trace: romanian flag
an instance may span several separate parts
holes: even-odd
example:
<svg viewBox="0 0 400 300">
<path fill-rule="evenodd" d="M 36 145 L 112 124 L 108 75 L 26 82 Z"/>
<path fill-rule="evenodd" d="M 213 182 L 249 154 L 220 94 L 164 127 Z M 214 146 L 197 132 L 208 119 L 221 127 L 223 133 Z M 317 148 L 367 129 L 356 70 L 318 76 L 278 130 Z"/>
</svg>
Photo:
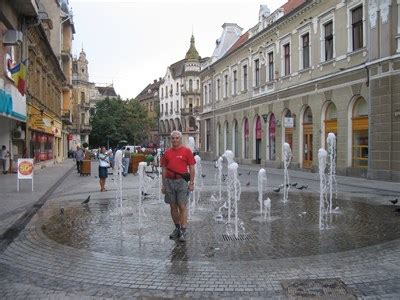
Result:
<svg viewBox="0 0 400 300">
<path fill-rule="evenodd" d="M 11 75 L 13 79 L 15 84 L 22 95 L 23 96 L 25 95 L 25 91 L 27 72 L 27 60 L 25 60 L 21 62 L 21 63 L 10 69 Z"/>
</svg>

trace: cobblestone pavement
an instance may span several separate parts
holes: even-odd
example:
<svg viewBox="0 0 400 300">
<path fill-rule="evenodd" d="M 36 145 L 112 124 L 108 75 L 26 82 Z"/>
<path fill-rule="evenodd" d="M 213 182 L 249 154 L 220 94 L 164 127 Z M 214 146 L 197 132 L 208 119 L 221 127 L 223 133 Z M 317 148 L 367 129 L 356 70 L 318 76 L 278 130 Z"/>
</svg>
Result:
<svg viewBox="0 0 400 300">
<path fill-rule="evenodd" d="M 0 255 L 0 299 L 49 298 L 53 299 L 78 298 L 88 299 L 109 298 L 284 298 L 293 297 L 287 290 L 293 280 L 310 280 L 297 286 L 317 285 L 321 279 L 340 279 L 341 284 L 335 285 L 350 293 L 341 297 L 379 298 L 398 299 L 400 295 L 400 216 L 389 201 L 400 194 L 399 184 L 338 177 L 338 205 L 341 212 L 332 223 L 332 229 L 322 233 L 315 229 L 316 221 L 317 194 L 319 183 L 314 173 L 292 172 L 292 181 L 309 186 L 305 191 L 291 189 L 287 206 L 280 202 L 280 195 L 271 191 L 271 187 L 276 187 L 282 180 L 281 170 L 268 170 L 268 194 L 273 203 L 272 214 L 274 221 L 264 222 L 257 219 L 258 205 L 256 199 L 257 170 L 253 167 L 240 168 L 243 192 L 240 204 L 241 218 L 248 239 L 237 241 L 223 241 L 223 234 L 232 235 L 225 223 L 218 223 L 212 218 L 220 203 L 203 205 L 212 194 L 217 194 L 213 165 L 203 162 L 205 186 L 203 196 L 190 223 L 189 241 L 184 245 L 167 239 L 171 228 L 168 209 L 158 198 L 156 188 L 151 191 L 151 196 L 144 200 L 145 217 L 140 230 L 137 216 L 138 190 L 138 177 L 130 175 L 124 179 L 124 207 L 122 219 L 115 207 L 115 180 L 107 179 L 108 192 L 100 193 L 95 171 L 90 177 L 80 177 L 73 173 L 56 189 L 38 212 L 15 239 Z M 341 298 L 334 292 L 335 286 L 329 282 L 333 299 Z M 92 198 L 87 206 L 80 204 L 89 194 Z"/>
</svg>

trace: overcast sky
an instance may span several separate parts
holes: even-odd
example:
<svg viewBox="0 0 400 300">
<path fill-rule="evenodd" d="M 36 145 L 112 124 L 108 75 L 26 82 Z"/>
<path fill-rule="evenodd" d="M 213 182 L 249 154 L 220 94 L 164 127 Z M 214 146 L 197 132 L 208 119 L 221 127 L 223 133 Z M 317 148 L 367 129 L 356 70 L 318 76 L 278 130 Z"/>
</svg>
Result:
<svg viewBox="0 0 400 300">
<path fill-rule="evenodd" d="M 260 4 L 267 4 L 271 12 L 280 7 L 287 0 L 265 0 L 264 2 L 251 0 L 217 0 L 213 1 L 179 0 L 170 1 L 138 0 L 69 0 L 73 12 L 76 32 L 73 43 L 73 54 L 78 56 L 83 46 L 89 62 L 89 78 L 91 82 L 100 83 L 114 83 L 115 91 L 124 98 L 134 98 L 150 83 L 155 79 L 164 76 L 168 66 L 177 61 L 183 59 L 190 44 L 190 38 L 193 30 L 197 49 L 201 57 L 210 56 L 214 49 L 216 39 L 220 37 L 223 23 L 236 23 L 244 29 L 243 33 L 258 22 L 258 13 Z"/>
</svg>

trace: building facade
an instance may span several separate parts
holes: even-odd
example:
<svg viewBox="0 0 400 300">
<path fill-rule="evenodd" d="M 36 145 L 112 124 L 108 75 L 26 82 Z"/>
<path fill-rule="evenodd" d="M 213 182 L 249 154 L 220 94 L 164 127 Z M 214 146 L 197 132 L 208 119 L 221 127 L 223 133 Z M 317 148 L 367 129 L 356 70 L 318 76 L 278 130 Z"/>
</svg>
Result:
<svg viewBox="0 0 400 300">
<path fill-rule="evenodd" d="M 169 135 L 171 131 L 178 130 L 182 132 L 184 144 L 188 143 L 188 139 L 191 135 L 196 141 L 196 146 L 200 148 L 199 129 L 199 118 L 201 103 L 200 98 L 201 92 L 201 88 L 199 75 L 202 62 L 203 62 L 196 49 L 194 36 L 192 35 L 189 49 L 186 54 L 185 59 L 179 61 L 169 66 L 165 75 L 159 91 L 160 101 L 160 125 L 161 147 L 166 147 L 170 145 Z"/>
<path fill-rule="evenodd" d="M 1 59 L 0 68 L 0 147 L 4 145 L 11 154 L 11 164 L 8 165 L 10 171 L 12 171 L 16 165 L 18 158 L 27 157 L 28 153 L 25 140 L 27 127 L 26 86 L 21 85 L 18 89 L 17 84 L 12 75 L 11 70 L 26 60 L 28 55 L 27 52 L 28 47 L 27 28 L 23 23 L 34 22 L 37 20 L 38 12 L 38 6 L 31 1 L 19 1 L 18 5 L 15 1 L 0 1 L 0 55 Z"/>
<path fill-rule="evenodd" d="M 73 111 L 72 118 L 72 124 L 69 147 L 70 150 L 75 150 L 77 146 L 82 146 L 84 143 L 89 144 L 89 136 L 92 129 L 90 122 L 90 95 L 95 95 L 96 91 L 95 84 L 89 81 L 88 61 L 86 57 L 86 53 L 82 50 L 77 59 L 73 59 L 72 70 L 73 99 L 72 110 Z"/>
<path fill-rule="evenodd" d="M 326 148 L 326 138 L 329 131 L 337 135 L 336 161 L 337 173 L 343 175 L 352 175 L 384 180 L 400 181 L 400 98 L 398 94 L 400 75 L 399 40 L 400 25 L 398 16 L 400 3 L 388 0 L 317 1 L 291 0 L 271 14 L 261 6 L 258 24 L 241 36 L 222 58 L 208 66 L 200 74 L 202 85 L 211 87 L 211 93 L 203 91 L 201 123 L 202 155 L 207 159 L 215 159 L 227 149 L 231 149 L 240 163 L 252 163 L 276 167 L 281 167 L 284 142 L 291 146 L 293 154 L 292 168 L 314 171 L 318 168 L 318 148 Z"/>
<path fill-rule="evenodd" d="M 148 133 L 147 138 L 143 142 L 144 145 L 150 147 L 158 147 L 160 139 L 159 134 L 160 103 L 159 94 L 160 86 L 163 81 L 160 77 L 157 81 L 156 78 L 153 82 L 146 86 L 146 87 L 135 99 L 139 101 L 143 106 L 146 110 L 147 116 L 151 121 L 152 123 L 150 131 Z"/>
</svg>

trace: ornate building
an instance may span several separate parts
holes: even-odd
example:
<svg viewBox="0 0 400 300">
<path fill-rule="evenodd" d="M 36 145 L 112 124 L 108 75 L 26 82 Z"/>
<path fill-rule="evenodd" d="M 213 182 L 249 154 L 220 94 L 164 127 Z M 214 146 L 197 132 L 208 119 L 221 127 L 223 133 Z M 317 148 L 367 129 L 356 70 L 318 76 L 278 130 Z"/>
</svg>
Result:
<svg viewBox="0 0 400 300">
<path fill-rule="evenodd" d="M 199 147 L 199 122 L 198 118 L 200 111 L 200 96 L 201 92 L 199 76 L 201 64 L 205 61 L 199 55 L 196 49 L 194 36 L 192 35 L 190 43 L 190 47 L 186 54 L 185 59 L 179 61 L 169 66 L 161 84 L 159 93 L 160 97 L 160 123 L 161 147 L 170 145 L 169 136 L 170 132 L 174 130 L 180 130 L 183 134 L 183 143 L 187 144 L 189 136 L 194 137 L 197 147 Z"/>
<path fill-rule="evenodd" d="M 147 116 L 153 123 L 150 131 L 147 137 L 142 143 L 146 146 L 153 147 L 159 145 L 159 127 L 160 109 L 159 90 L 162 83 L 162 79 L 160 77 L 159 80 L 155 80 L 146 87 L 135 99 L 139 101 L 145 108 L 147 112 Z"/>
<path fill-rule="evenodd" d="M 293 152 L 292 168 L 315 171 L 318 164 L 317 154 L 319 148 L 326 147 L 326 138 L 329 131 L 337 134 L 337 174 L 352 175 L 385 180 L 400 181 L 400 98 L 397 92 L 400 85 L 400 21 L 399 17 L 400 3 L 393 0 L 352 0 L 348 1 L 291 0 L 271 14 L 261 6 L 258 23 L 240 37 L 224 56 L 207 67 L 200 74 L 202 85 L 208 87 L 208 93 L 203 89 L 201 124 L 202 154 L 204 158 L 215 159 L 227 149 L 232 149 L 239 163 L 252 163 L 276 167 L 281 166 L 283 143 L 289 143 Z"/>
<path fill-rule="evenodd" d="M 72 134 L 69 146 L 71 150 L 75 150 L 77 145 L 81 146 L 85 143 L 89 144 L 89 136 L 92 128 L 89 122 L 90 118 L 90 95 L 95 95 L 96 91 L 95 84 L 90 82 L 89 79 L 88 61 L 86 57 L 86 53 L 82 50 L 80 53 L 79 58 L 73 59 L 72 72 L 73 96 L 73 103 Z"/>
</svg>

